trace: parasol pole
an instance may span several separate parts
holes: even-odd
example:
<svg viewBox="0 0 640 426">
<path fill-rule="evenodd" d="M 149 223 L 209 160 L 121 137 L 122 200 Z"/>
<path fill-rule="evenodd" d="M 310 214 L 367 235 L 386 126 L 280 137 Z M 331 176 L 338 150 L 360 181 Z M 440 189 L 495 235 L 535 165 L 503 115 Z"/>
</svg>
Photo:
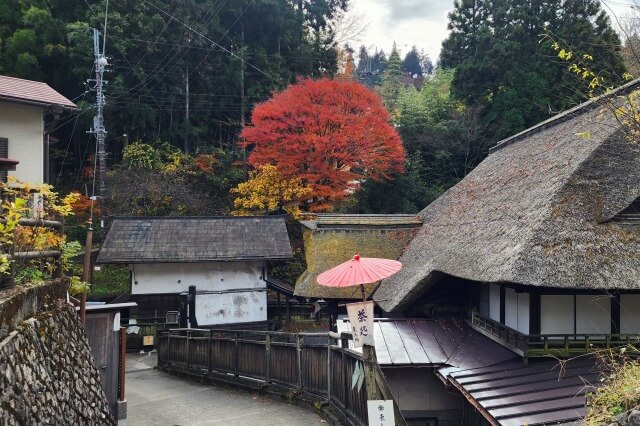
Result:
<svg viewBox="0 0 640 426">
<path fill-rule="evenodd" d="M 365 289 L 364 284 L 360 284 L 361 293 L 362 293 L 363 302 L 366 301 Z"/>
</svg>

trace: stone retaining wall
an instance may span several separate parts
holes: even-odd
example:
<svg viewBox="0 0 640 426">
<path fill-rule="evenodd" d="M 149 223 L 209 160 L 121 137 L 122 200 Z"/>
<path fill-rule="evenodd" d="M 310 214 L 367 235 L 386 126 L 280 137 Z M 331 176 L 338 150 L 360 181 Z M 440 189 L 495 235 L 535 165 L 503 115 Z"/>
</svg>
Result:
<svg viewBox="0 0 640 426">
<path fill-rule="evenodd" d="M 58 306 L 54 305 L 23 322 L 0 341 L 0 423 L 7 425 L 42 424 L 73 424 L 110 425 L 114 423 L 100 380 L 99 374 L 94 366 L 86 336 L 76 313 L 70 305 L 62 304 Z"/>
</svg>

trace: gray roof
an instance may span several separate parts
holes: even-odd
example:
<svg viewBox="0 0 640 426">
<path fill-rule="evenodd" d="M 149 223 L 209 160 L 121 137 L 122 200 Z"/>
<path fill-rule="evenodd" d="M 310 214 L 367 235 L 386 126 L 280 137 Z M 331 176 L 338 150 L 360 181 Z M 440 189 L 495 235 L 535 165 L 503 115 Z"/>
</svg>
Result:
<svg viewBox="0 0 640 426">
<path fill-rule="evenodd" d="M 617 214 L 626 209 L 640 196 L 640 144 L 622 132 L 622 126 L 613 114 L 613 104 L 626 102 L 624 96 L 639 87 L 639 79 L 607 96 L 582 105 L 498 144 L 484 161 L 460 182 L 418 214 L 424 223 L 399 260 L 405 265 L 402 270 L 383 282 L 375 297 L 386 311 L 402 310 L 444 274 L 480 282 L 508 282 L 547 287 L 607 289 L 640 289 L 640 223 L 615 220 Z"/>
<path fill-rule="evenodd" d="M 97 259 L 97 263 L 179 263 L 217 261 L 233 261 L 271 259 L 284 259 L 293 257 L 284 218 L 283 216 L 262 216 L 260 217 L 146 217 L 116 218 L 113 222 Z"/>
<path fill-rule="evenodd" d="M 382 367 L 393 366 L 448 366 L 463 370 L 485 366 L 508 360 L 522 362 L 521 358 L 505 347 L 491 340 L 470 327 L 465 320 L 452 314 L 444 314 L 434 319 L 393 319 L 375 318 L 373 330 L 377 360 Z M 339 333 L 351 331 L 349 318 L 337 320 L 337 329 Z M 349 349 L 362 353 L 362 348 L 355 349 L 353 341 L 349 339 Z"/>
</svg>

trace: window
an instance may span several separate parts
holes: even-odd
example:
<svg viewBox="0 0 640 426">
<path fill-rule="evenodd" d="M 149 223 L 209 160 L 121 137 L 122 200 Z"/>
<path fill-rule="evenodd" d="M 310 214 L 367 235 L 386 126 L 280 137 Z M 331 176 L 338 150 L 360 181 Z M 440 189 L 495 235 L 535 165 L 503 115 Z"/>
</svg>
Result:
<svg viewBox="0 0 640 426">
<path fill-rule="evenodd" d="M 0 138 L 0 158 L 8 158 L 8 139 L 6 138 Z M 8 174 L 7 170 L 0 170 L 0 181 L 6 183 Z"/>
</svg>

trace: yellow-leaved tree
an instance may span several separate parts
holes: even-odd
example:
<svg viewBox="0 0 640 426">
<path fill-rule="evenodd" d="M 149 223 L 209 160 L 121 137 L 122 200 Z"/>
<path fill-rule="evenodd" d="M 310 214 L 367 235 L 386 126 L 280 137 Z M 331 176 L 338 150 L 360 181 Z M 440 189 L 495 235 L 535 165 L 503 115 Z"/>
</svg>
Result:
<svg viewBox="0 0 640 426">
<path fill-rule="evenodd" d="M 296 218 L 301 214 L 300 204 L 313 190 L 309 187 L 303 185 L 300 179 L 284 179 L 275 166 L 266 164 L 259 166 L 253 171 L 249 173 L 249 180 L 240 184 L 230 191 L 237 196 L 234 201 L 234 215 L 242 215 L 261 214 L 278 210 L 284 211 Z"/>
</svg>

